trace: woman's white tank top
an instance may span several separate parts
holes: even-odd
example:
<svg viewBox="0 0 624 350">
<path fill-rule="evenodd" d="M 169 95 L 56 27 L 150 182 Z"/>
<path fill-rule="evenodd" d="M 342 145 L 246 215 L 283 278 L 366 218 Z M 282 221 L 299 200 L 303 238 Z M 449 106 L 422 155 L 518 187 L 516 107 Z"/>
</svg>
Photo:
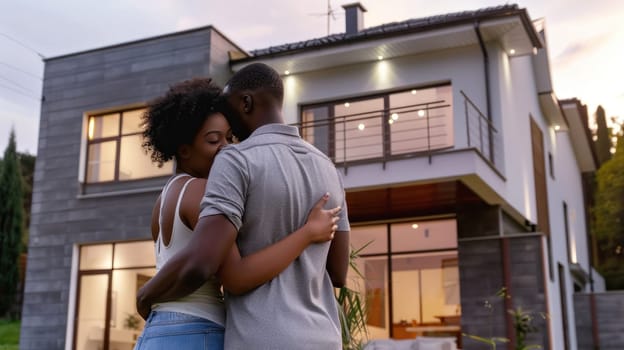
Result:
<svg viewBox="0 0 624 350">
<path fill-rule="evenodd" d="M 189 183 L 196 179 L 186 174 L 181 174 L 176 176 L 167 183 L 162 191 L 159 218 L 159 232 L 157 240 L 155 244 L 156 268 L 158 272 L 167 261 L 186 246 L 190 240 L 193 231 L 186 226 L 181 219 L 179 213 L 182 199 Z M 174 301 L 155 304 L 152 309 L 158 311 L 179 312 L 207 319 L 223 326 L 225 325 L 225 312 L 222 294 L 220 284 L 215 277 L 211 277 L 206 283 L 190 295 Z M 183 177 L 187 177 L 186 181 L 179 193 L 174 215 L 171 238 L 168 245 L 164 244 L 162 236 L 163 207 L 170 185 L 178 179 Z"/>
</svg>

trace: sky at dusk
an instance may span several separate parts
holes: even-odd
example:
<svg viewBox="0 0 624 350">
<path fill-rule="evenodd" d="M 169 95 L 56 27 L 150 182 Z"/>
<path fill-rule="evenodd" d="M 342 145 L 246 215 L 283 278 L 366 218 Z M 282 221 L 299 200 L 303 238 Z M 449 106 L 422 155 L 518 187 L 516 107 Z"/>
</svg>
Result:
<svg viewBox="0 0 624 350">
<path fill-rule="evenodd" d="M 327 35 L 327 18 L 319 14 L 327 11 L 327 0 L 231 0 L 225 1 L 203 0 L 113 0 L 106 1 L 84 0 L 0 0 L 0 151 L 5 149 L 11 127 L 16 131 L 18 150 L 35 154 L 37 149 L 42 79 L 44 66 L 42 59 L 66 54 L 212 24 L 225 35 L 247 51 Z M 624 0 L 529 0 L 513 2 L 490 0 L 361 0 L 367 11 L 363 20 L 366 27 L 402 20 L 512 3 L 527 9 L 531 19 L 545 18 L 547 39 L 555 92 L 560 99 L 575 97 L 588 105 L 591 115 L 599 104 L 603 105 L 608 117 L 617 116 L 624 118 L 624 28 Z M 344 13 L 341 6 L 354 0 L 331 0 L 331 6 L 337 13 L 330 23 L 330 33 L 344 32 Z"/>
</svg>

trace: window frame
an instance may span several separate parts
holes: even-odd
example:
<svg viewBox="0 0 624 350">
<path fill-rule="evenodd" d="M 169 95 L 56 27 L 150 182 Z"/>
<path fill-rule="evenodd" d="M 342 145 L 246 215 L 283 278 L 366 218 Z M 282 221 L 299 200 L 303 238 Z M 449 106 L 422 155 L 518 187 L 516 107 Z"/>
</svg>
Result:
<svg viewBox="0 0 624 350">
<path fill-rule="evenodd" d="M 115 110 L 111 110 L 94 113 L 86 113 L 86 126 L 87 130 L 86 137 L 84 162 L 83 166 L 84 174 L 82 181 L 83 186 L 105 185 L 124 183 L 129 183 L 167 177 L 171 176 L 171 174 L 150 176 L 132 179 L 123 180 L 119 179 L 121 151 L 121 143 L 123 138 L 132 136 L 141 135 L 142 131 L 123 134 L 123 122 L 124 114 L 141 110 L 145 110 L 147 106 L 136 106 L 131 108 Z M 113 180 L 101 181 L 89 181 L 89 160 L 90 146 L 112 141 L 116 142 L 115 155 L 115 163 Z M 96 118 L 117 113 L 119 117 L 117 131 L 117 135 L 98 138 L 90 139 L 88 133 L 89 125 L 92 118 Z"/>
<path fill-rule="evenodd" d="M 78 338 L 78 331 L 79 324 L 78 320 L 80 313 L 80 299 L 82 287 L 82 277 L 87 276 L 96 276 L 98 275 L 107 276 L 106 307 L 104 325 L 105 325 L 102 344 L 103 349 L 110 349 L 110 331 L 112 295 L 113 273 L 116 271 L 146 269 L 155 269 L 157 265 L 141 265 L 121 267 L 114 267 L 116 246 L 122 244 L 144 242 L 154 242 L 151 240 L 140 239 L 142 240 L 115 241 L 107 242 L 91 242 L 78 245 L 77 269 L 76 273 L 77 279 L 75 299 L 75 308 L 73 311 L 73 317 L 74 321 L 72 326 L 73 330 L 72 339 L 72 348 L 76 349 Z M 110 245 L 112 249 L 110 259 L 111 264 L 110 268 L 81 269 L 80 263 L 83 247 L 94 246 L 98 245 Z"/>
<path fill-rule="evenodd" d="M 309 103 L 299 103 L 298 107 L 298 123 L 302 137 L 301 127 L 304 123 L 303 116 L 305 110 L 323 107 L 328 108 L 328 116 L 327 121 L 329 125 L 328 146 L 328 156 L 334 163 L 348 165 L 375 163 L 381 161 L 385 162 L 390 160 L 408 158 L 456 149 L 455 139 L 450 146 L 421 151 L 415 151 L 404 153 L 393 154 L 391 148 L 392 141 L 391 136 L 392 132 L 390 126 L 385 121 L 389 119 L 390 105 L 390 95 L 415 90 L 423 90 L 448 86 L 451 88 L 451 99 L 453 96 L 452 81 L 448 80 L 440 82 L 422 85 L 408 86 L 358 95 L 342 97 L 335 99 L 330 99 Z M 382 129 L 381 133 L 382 141 L 382 157 L 351 160 L 345 159 L 339 162 L 336 161 L 336 137 L 335 126 L 336 124 L 334 106 L 340 104 L 364 101 L 378 98 L 383 99 L 384 108 L 381 112 L 382 124 Z M 453 121 L 455 117 L 453 108 L 455 103 L 452 100 L 448 102 L 451 110 L 451 128 L 454 128 Z"/>
<path fill-rule="evenodd" d="M 386 249 L 384 252 L 370 253 L 362 252 L 357 256 L 362 259 L 373 258 L 386 261 L 386 270 L 387 278 L 385 286 L 387 292 L 388 304 L 387 303 L 388 310 L 385 311 L 389 321 L 388 328 L 388 337 L 394 339 L 394 331 L 393 327 L 394 319 L 394 314 L 393 307 L 394 303 L 393 282 L 393 258 L 434 253 L 439 254 L 448 253 L 457 255 L 453 258 L 459 263 L 459 237 L 457 237 L 457 245 L 454 247 L 446 247 L 429 249 L 398 251 L 393 251 L 392 244 L 393 233 L 392 226 L 398 224 L 416 222 L 423 222 L 453 220 L 457 226 L 457 220 L 456 216 L 448 216 L 450 217 L 428 218 L 403 218 L 399 220 L 393 220 L 378 222 L 359 222 L 354 224 L 353 227 L 380 226 L 385 226 L 385 233 Z M 460 296 L 461 303 L 461 280 L 459 280 Z"/>
</svg>

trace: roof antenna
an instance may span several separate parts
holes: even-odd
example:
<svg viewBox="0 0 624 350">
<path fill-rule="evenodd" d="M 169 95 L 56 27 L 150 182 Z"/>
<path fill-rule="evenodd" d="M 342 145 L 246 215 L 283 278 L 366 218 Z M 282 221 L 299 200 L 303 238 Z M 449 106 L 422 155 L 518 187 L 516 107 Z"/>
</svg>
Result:
<svg viewBox="0 0 624 350">
<path fill-rule="evenodd" d="M 320 17 L 323 16 L 327 18 L 327 34 L 329 37 L 330 33 L 330 21 L 331 19 L 336 20 L 336 13 L 337 12 L 332 9 L 330 0 L 327 0 L 327 11 L 323 13 L 314 13 L 309 15 Z"/>
</svg>

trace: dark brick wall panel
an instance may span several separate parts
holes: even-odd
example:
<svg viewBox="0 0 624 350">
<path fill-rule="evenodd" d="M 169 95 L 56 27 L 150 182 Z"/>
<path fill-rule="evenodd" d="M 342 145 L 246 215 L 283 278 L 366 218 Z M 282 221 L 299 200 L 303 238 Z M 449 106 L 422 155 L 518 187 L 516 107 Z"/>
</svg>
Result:
<svg viewBox="0 0 624 350">
<path fill-rule="evenodd" d="M 578 293 L 574 295 L 574 305 L 576 332 L 577 346 L 578 350 L 594 350 L 592 316 L 591 295 Z"/>
<path fill-rule="evenodd" d="M 79 180 L 80 152 L 85 112 L 141 105 L 162 94 L 174 83 L 198 76 L 217 75 L 222 82 L 230 75 L 229 66 L 223 64 L 223 55 L 236 48 L 228 41 L 220 37 L 216 41 L 211 28 L 197 30 L 58 58 L 46 61 L 43 88 L 44 100 L 41 111 L 38 157 L 35 172 L 29 252 L 25 288 L 20 348 L 24 350 L 45 349 L 65 349 L 73 246 L 88 243 L 150 239 L 150 217 L 153 204 L 158 195 L 157 191 L 126 195 L 95 198 L 82 198 Z M 163 186 L 164 177 L 110 186 L 90 186 L 88 193 L 118 190 L 132 190 Z M 215 57 L 216 61 L 211 64 L 210 57 Z"/>
<path fill-rule="evenodd" d="M 527 338 L 527 344 L 538 345 L 543 349 L 549 349 L 548 327 L 547 320 L 543 317 L 547 315 L 546 302 L 546 297 L 544 287 L 544 278 L 542 262 L 542 253 L 541 236 L 531 236 L 529 237 L 517 237 L 509 239 L 510 245 L 511 290 L 512 302 L 514 308 L 520 307 L 524 310 L 530 312 L 533 317 L 533 325 L 537 327 L 538 332 L 529 334 Z"/>
<path fill-rule="evenodd" d="M 596 320 L 598 331 L 600 350 L 619 350 L 624 349 L 624 291 L 612 291 L 614 292 L 599 293 L 595 294 L 596 314 Z"/>
</svg>

